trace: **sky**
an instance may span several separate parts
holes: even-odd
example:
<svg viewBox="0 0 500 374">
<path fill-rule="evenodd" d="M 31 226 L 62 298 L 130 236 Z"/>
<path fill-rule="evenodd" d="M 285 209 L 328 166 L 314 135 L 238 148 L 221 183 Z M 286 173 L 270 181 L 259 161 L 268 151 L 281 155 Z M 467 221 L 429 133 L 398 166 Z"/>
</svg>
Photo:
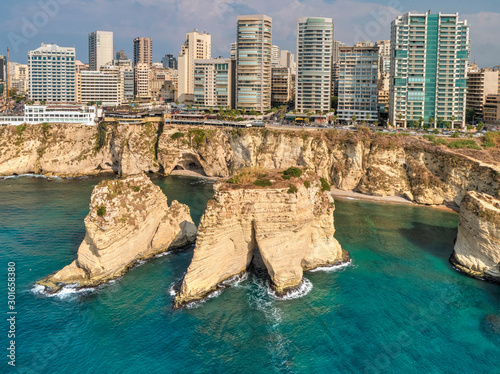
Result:
<svg viewBox="0 0 500 374">
<path fill-rule="evenodd" d="M 491 67 L 500 64 L 500 2 L 496 0 L 277 0 L 18 0 L 14 1 L 0 0 L 3 4 L 0 14 L 0 54 L 5 54 L 6 46 L 10 48 L 11 61 L 26 63 L 28 51 L 38 48 L 42 42 L 53 43 L 66 47 L 76 46 L 77 59 L 88 63 L 88 34 L 94 30 L 113 31 L 116 50 L 124 49 L 128 57 L 132 57 L 134 37 L 153 37 L 153 61 L 160 61 L 165 54 L 177 55 L 185 39 L 185 34 L 195 29 L 212 34 L 212 57 L 229 57 L 230 43 L 235 40 L 237 15 L 265 14 L 273 18 L 273 44 L 295 53 L 297 18 L 305 16 L 332 17 L 334 22 L 334 38 L 352 46 L 358 40 L 381 40 L 390 38 L 390 23 L 396 16 L 410 11 L 425 12 L 430 10 L 434 13 L 459 13 L 461 20 L 467 20 L 470 26 L 471 50 L 471 60 L 476 61 L 480 67 Z"/>
</svg>

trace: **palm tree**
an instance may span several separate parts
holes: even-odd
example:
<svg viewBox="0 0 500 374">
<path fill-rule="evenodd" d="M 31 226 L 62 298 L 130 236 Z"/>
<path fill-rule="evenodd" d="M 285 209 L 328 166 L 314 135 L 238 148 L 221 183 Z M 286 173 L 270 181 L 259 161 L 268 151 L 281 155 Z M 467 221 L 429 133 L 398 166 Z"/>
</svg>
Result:
<svg viewBox="0 0 500 374">
<path fill-rule="evenodd" d="M 356 124 L 357 116 L 356 115 L 352 115 L 351 119 L 354 126 L 355 122 Z"/>
<path fill-rule="evenodd" d="M 454 128 L 454 123 L 456 119 L 456 118 L 453 114 L 450 118 L 451 122 L 451 127 Z"/>
<path fill-rule="evenodd" d="M 419 122 L 419 128 L 423 128 L 422 127 L 425 120 L 424 117 L 420 117 Z"/>
<path fill-rule="evenodd" d="M 337 122 L 339 117 L 338 115 L 334 115 L 333 118 L 334 121 L 334 125 L 338 123 Z"/>
<path fill-rule="evenodd" d="M 430 117 L 429 120 L 429 122 L 433 127 L 434 123 L 434 117 Z"/>
</svg>

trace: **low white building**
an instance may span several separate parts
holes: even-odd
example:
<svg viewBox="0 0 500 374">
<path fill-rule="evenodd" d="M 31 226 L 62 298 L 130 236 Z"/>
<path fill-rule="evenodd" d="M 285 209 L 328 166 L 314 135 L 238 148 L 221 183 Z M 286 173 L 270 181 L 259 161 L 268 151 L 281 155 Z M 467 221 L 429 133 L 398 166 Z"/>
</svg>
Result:
<svg viewBox="0 0 500 374">
<path fill-rule="evenodd" d="M 23 116 L 0 116 L 0 125 L 8 125 L 37 124 L 49 123 L 50 124 L 70 124 L 74 123 L 88 125 L 96 125 L 96 119 L 102 117 L 102 109 L 98 109 L 94 106 L 59 105 L 55 106 L 51 106 L 25 105 L 24 114 Z"/>
</svg>

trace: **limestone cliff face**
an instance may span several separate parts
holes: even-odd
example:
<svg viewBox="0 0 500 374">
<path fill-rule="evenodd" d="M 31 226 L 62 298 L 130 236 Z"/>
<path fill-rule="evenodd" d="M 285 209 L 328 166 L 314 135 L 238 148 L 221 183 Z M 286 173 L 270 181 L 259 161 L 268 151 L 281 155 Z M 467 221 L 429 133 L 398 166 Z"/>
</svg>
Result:
<svg viewBox="0 0 500 374">
<path fill-rule="evenodd" d="M 411 137 L 328 131 L 297 131 L 258 129 L 225 129 L 193 128 L 185 126 L 168 126 L 163 129 L 154 124 L 142 125 L 107 125 L 99 128 L 79 125 L 19 126 L 0 126 L 0 176 L 33 172 L 65 176 L 90 175 L 105 172 L 127 175 L 143 172 L 161 172 L 168 174 L 175 169 L 188 169 L 207 176 L 228 177 L 245 167 L 255 167 L 267 169 L 284 169 L 291 166 L 306 167 L 329 181 L 337 188 L 381 196 L 396 195 L 405 197 L 417 203 L 432 205 L 447 203 L 460 204 L 467 191 L 475 190 L 500 198 L 500 154 L 492 151 L 455 150 L 442 146 L 434 146 L 428 141 Z"/>
<path fill-rule="evenodd" d="M 267 176 L 272 186 L 260 187 L 248 183 L 236 185 L 221 182 L 215 185 L 215 196 L 208 204 L 200 224 L 194 255 L 175 300 L 176 307 L 204 297 L 216 289 L 221 282 L 248 269 L 254 255 L 254 251 L 258 250 L 267 269 L 273 287 L 280 295 L 299 285 L 302 281 L 303 271 L 349 261 L 347 252 L 343 251 L 334 236 L 335 231 L 333 218 L 334 204 L 331 194 L 322 191 L 318 178 L 311 172 L 300 178 L 293 178 L 286 182 L 278 174 Z"/>
<path fill-rule="evenodd" d="M 156 125 L 111 125 L 98 127 L 75 124 L 63 124 L 59 125 L 40 125 L 0 126 L 0 175 L 7 175 L 31 173 L 42 173 L 47 175 L 70 176 L 93 175 L 105 172 L 109 172 L 125 175 L 135 174 L 141 172 L 157 172 L 161 170 L 156 158 L 156 142 L 158 129 Z"/>
<path fill-rule="evenodd" d="M 85 219 L 86 235 L 79 248 L 76 260 L 61 270 L 38 282 L 53 292 L 57 291 L 62 285 L 78 283 L 79 287 L 92 287 L 123 275 L 135 261 L 151 257 L 170 248 L 181 247 L 194 242 L 196 234 L 196 228 L 190 216 L 189 207 L 174 200 L 169 208 L 166 197 L 159 188 L 152 183 L 146 175 L 133 175 L 121 180 L 104 181 L 95 187 L 91 197 L 90 212 Z"/>
<path fill-rule="evenodd" d="M 490 280 L 500 283 L 500 200 L 495 199 L 488 195 L 471 191 L 466 195 L 461 204 L 458 234 L 453 254 L 450 261 L 460 270 L 474 277 Z"/>
<path fill-rule="evenodd" d="M 158 160 L 167 172 L 177 167 L 184 169 L 191 167 L 200 170 L 210 176 L 227 177 L 245 167 L 254 167 L 266 169 L 282 169 L 292 166 L 306 167 L 328 180 L 337 188 L 381 196 L 402 196 L 419 204 L 436 205 L 447 203 L 459 204 L 468 190 L 476 190 L 494 196 L 500 196 L 500 166 L 497 156 L 490 157 L 488 151 L 473 151 L 453 150 L 443 146 L 434 146 L 428 141 L 411 137 L 398 137 L 386 135 L 372 135 L 330 131 L 282 131 L 262 129 L 229 130 L 225 129 L 209 130 L 195 130 L 203 135 L 195 137 L 194 130 L 179 127 L 166 129 L 160 137 L 158 144 Z M 177 138 L 173 135 L 177 132 L 184 136 Z"/>
</svg>

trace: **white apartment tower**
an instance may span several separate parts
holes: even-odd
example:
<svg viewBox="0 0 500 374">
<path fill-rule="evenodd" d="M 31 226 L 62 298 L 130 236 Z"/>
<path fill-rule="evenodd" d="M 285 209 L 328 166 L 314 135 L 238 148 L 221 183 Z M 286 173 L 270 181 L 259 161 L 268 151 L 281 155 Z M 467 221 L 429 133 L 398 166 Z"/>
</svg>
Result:
<svg viewBox="0 0 500 374">
<path fill-rule="evenodd" d="M 42 43 L 41 47 L 28 52 L 29 88 L 29 99 L 34 101 L 57 102 L 74 102 L 76 99 L 75 54 L 75 48 L 60 47 L 55 44 L 48 44 Z"/>
<path fill-rule="evenodd" d="M 295 107 L 299 112 L 310 111 L 326 111 L 330 110 L 331 92 L 332 68 L 333 40 L 333 20 L 330 18 L 316 17 L 300 17 L 298 20 L 297 43 L 297 65 Z"/>
<path fill-rule="evenodd" d="M 237 21 L 237 82 L 236 105 L 238 109 L 248 109 L 263 112 L 271 108 L 271 84 L 272 36 L 272 18 L 264 15 L 247 15 L 245 16 L 238 16 Z"/>
<path fill-rule="evenodd" d="M 458 13 L 452 14 L 410 13 L 398 17 L 392 22 L 391 33 L 391 61 L 390 72 L 391 76 L 389 106 L 390 110 L 389 117 L 390 123 L 406 127 L 415 123 L 423 122 L 435 127 L 443 127 L 447 121 L 451 124 L 465 126 L 465 119 L 467 80 L 467 70 L 470 46 L 469 41 L 469 27 L 466 21 L 459 21 Z"/>
<path fill-rule="evenodd" d="M 196 31 L 193 31 L 186 34 L 186 40 L 179 53 L 178 58 L 178 98 L 179 102 L 193 102 L 194 88 L 194 63 L 196 59 L 211 59 L 211 35 L 207 33 L 200 33 Z"/>
<path fill-rule="evenodd" d="M 89 70 L 93 71 L 97 71 L 103 66 L 113 61 L 113 32 L 101 31 L 95 31 L 89 34 Z"/>
</svg>

